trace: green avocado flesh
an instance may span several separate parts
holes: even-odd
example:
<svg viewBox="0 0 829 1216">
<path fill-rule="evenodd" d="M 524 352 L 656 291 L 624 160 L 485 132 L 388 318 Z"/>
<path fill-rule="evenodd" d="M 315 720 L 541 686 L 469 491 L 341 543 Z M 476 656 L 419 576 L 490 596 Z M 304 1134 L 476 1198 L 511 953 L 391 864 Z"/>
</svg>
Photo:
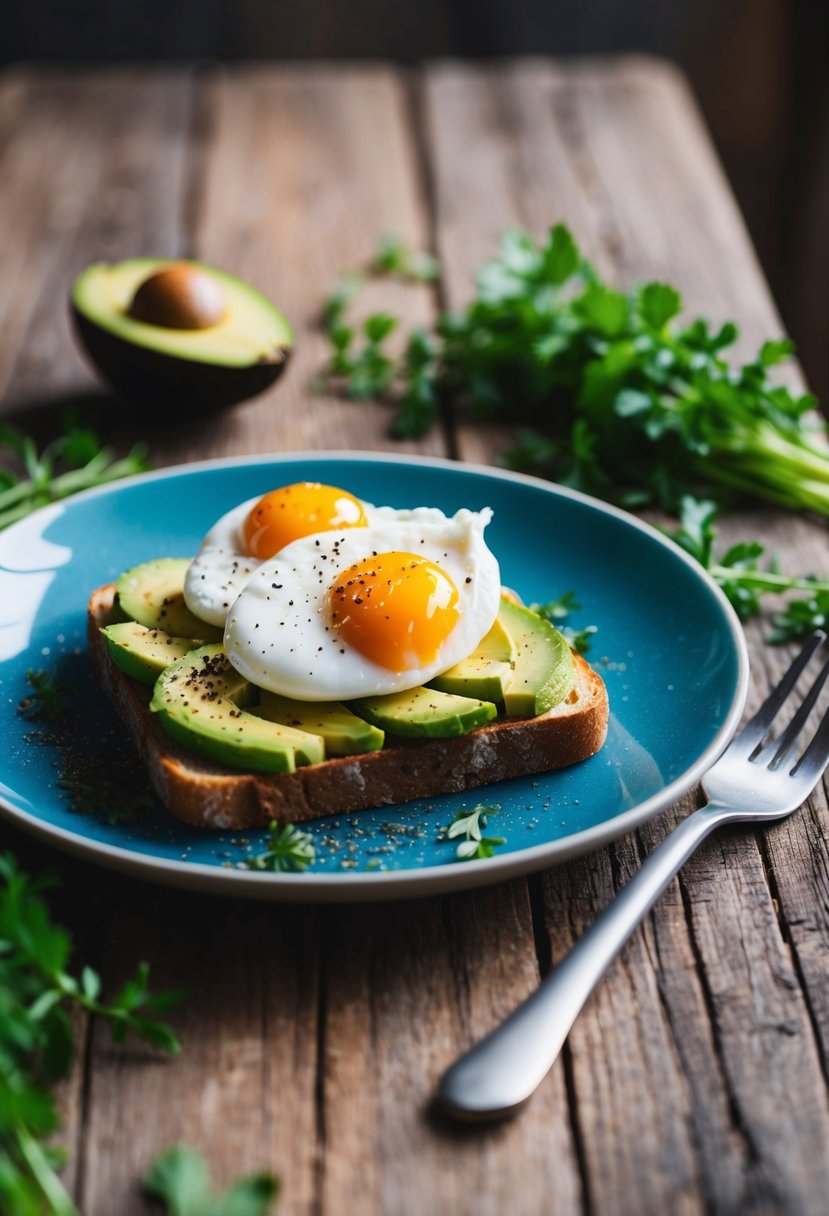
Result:
<svg viewBox="0 0 829 1216">
<path fill-rule="evenodd" d="M 503 702 L 507 717 L 534 717 L 546 712 L 562 701 L 574 686 L 573 655 L 565 639 L 550 623 L 521 605 L 503 601 L 498 614 L 512 641 L 514 652 L 512 673 L 504 690 Z"/>
<path fill-rule="evenodd" d="M 242 707 L 255 695 L 252 686 L 232 668 L 220 645 L 208 645 L 193 651 L 162 672 L 155 685 L 150 708 L 156 713 L 163 728 L 172 738 L 201 755 L 247 771 L 270 772 L 293 772 L 298 766 L 321 763 L 325 758 L 325 746 L 321 736 L 265 720 Z"/>
<path fill-rule="evenodd" d="M 259 704 L 252 708 L 251 712 L 268 720 L 283 725 L 297 728 L 321 736 L 325 744 L 326 755 L 330 757 L 358 754 L 382 749 L 384 741 L 384 732 L 356 715 L 339 702 L 304 702 L 287 698 L 265 691 L 261 691 Z"/>
<path fill-rule="evenodd" d="M 185 575 L 190 563 L 189 559 L 164 558 L 152 560 L 134 567 L 122 574 L 116 585 L 117 598 L 121 609 L 128 617 L 149 629 L 159 629 L 175 637 L 195 638 L 203 642 L 220 641 L 223 635 L 222 630 L 199 619 L 188 609 L 184 601 L 183 588 Z"/>
<path fill-rule="evenodd" d="M 487 635 L 483 638 L 475 652 L 431 681 L 430 686 L 444 692 L 478 698 L 485 701 L 503 702 L 506 688 L 512 673 L 513 648 L 511 640 L 502 622 L 498 617 Z"/>
<path fill-rule="evenodd" d="M 115 264 L 96 263 L 86 268 L 73 284 L 71 298 L 74 309 L 87 322 L 130 344 L 179 359 L 228 368 L 244 368 L 263 363 L 282 364 L 293 341 L 293 332 L 288 322 L 266 297 L 244 281 L 217 269 L 198 263 L 192 263 L 216 281 L 226 299 L 226 314 L 220 322 L 205 329 L 184 330 L 149 324 L 129 316 L 128 310 L 139 286 L 154 274 L 174 264 L 170 259 L 138 258 Z"/>
<path fill-rule="evenodd" d="M 133 620 L 106 626 L 102 631 L 106 639 L 110 658 L 126 674 L 148 684 L 154 684 L 159 675 L 169 666 L 203 644 L 201 639 L 174 637 L 160 629 L 150 629 Z"/>
<path fill-rule="evenodd" d="M 451 694 L 427 687 L 417 687 L 400 693 L 361 699 L 350 704 L 354 712 L 376 726 L 390 733 L 405 737 L 452 737 L 467 733 L 496 717 L 497 709 L 494 704 L 476 699 Z"/>
</svg>

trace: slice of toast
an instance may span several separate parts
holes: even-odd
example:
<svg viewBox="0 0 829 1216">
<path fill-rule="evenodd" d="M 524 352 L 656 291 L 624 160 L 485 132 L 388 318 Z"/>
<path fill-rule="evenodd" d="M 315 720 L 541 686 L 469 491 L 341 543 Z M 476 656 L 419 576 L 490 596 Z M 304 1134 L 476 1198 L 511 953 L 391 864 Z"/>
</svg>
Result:
<svg viewBox="0 0 829 1216">
<path fill-rule="evenodd" d="M 607 693 L 601 677 L 578 655 L 574 656 L 576 683 L 566 701 L 537 718 L 497 721 L 464 735 L 448 738 L 400 740 L 380 751 L 327 761 L 283 774 L 246 773 L 200 757 L 170 739 L 149 709 L 152 689 L 128 676 L 111 662 L 101 628 L 111 622 L 115 588 L 112 583 L 94 591 L 88 605 L 88 647 L 95 673 L 126 724 L 149 771 L 151 783 L 159 798 L 175 816 L 196 827 L 228 830 L 266 826 L 270 821 L 296 822 L 475 788 L 509 778 L 544 772 L 579 762 L 596 753 L 605 740 L 608 718 Z"/>
</svg>

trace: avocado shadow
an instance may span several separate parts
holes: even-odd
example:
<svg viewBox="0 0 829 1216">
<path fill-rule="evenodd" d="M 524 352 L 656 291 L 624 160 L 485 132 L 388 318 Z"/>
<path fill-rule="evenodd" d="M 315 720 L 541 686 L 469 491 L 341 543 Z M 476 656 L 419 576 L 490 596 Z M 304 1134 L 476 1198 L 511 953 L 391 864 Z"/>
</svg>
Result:
<svg viewBox="0 0 829 1216">
<path fill-rule="evenodd" d="M 77 391 L 12 400 L 4 410 L 0 421 L 18 428 L 32 437 L 39 449 L 63 434 L 68 426 L 75 425 L 91 428 L 103 443 L 114 448 L 118 455 L 123 455 L 139 441 L 147 445 L 151 457 L 155 447 L 173 444 L 192 435 L 194 416 L 186 414 L 171 419 L 170 409 L 154 408 L 151 403 L 139 405 L 127 400 L 106 387 L 91 387 Z M 207 439 L 222 428 L 223 410 L 198 416 L 199 436 Z"/>
</svg>

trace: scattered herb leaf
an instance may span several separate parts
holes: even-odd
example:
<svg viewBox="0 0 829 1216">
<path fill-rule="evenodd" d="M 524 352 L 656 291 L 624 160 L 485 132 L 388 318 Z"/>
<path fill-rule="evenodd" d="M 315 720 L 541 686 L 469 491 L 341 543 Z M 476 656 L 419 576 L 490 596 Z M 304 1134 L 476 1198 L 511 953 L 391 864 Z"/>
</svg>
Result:
<svg viewBox="0 0 829 1216">
<path fill-rule="evenodd" d="M 494 849 L 505 842 L 504 837 L 492 837 L 483 835 L 489 817 L 497 813 L 501 808 L 497 805 L 486 806 L 479 804 L 471 811 L 460 810 L 454 817 L 452 823 L 440 831 L 438 839 L 445 840 L 463 838 L 459 843 L 456 850 L 457 860 L 467 860 L 488 858 L 494 856 Z"/>
<path fill-rule="evenodd" d="M 302 831 L 289 824 L 282 824 L 271 822 L 268 829 L 269 837 L 264 852 L 251 857 L 240 864 L 242 868 L 261 871 L 290 872 L 301 872 L 314 862 L 316 853 L 314 839 L 310 833 Z"/>
<path fill-rule="evenodd" d="M 790 601 L 785 610 L 774 617 L 775 630 L 768 640 L 776 643 L 798 639 L 825 625 L 829 608 L 829 580 L 820 580 L 814 577 L 791 577 L 780 572 L 776 560 L 770 557 L 764 569 L 759 562 L 765 555 L 765 546 L 760 542 L 743 542 L 733 545 L 719 556 L 715 555 L 717 507 L 714 502 L 685 496 L 680 500 L 680 528 L 674 531 L 667 530 L 667 534 L 702 565 L 722 588 L 743 621 L 762 612 L 762 599 L 766 594 L 787 595 L 794 591 L 807 591 L 809 597 Z"/>
<path fill-rule="evenodd" d="M 143 1188 L 147 1195 L 158 1200 L 165 1206 L 166 1216 L 267 1216 L 279 1192 L 279 1180 L 267 1173 L 239 1178 L 220 1197 L 213 1192 L 207 1165 L 202 1155 L 187 1146 L 180 1145 L 164 1152 L 147 1170 L 142 1180 Z"/>
<path fill-rule="evenodd" d="M 440 270 L 438 261 L 429 254 L 409 251 L 399 237 L 394 234 L 386 234 L 380 241 L 372 266 L 375 273 L 396 275 L 402 278 L 418 282 L 433 282 L 439 278 Z"/>
<path fill-rule="evenodd" d="M 68 709 L 68 700 L 73 690 L 71 685 L 61 681 L 56 666 L 49 671 L 42 669 L 29 669 L 26 674 L 26 679 L 31 691 L 18 704 L 18 714 L 30 721 L 45 721 L 53 723 L 64 717 Z"/>
<path fill-rule="evenodd" d="M 568 591 L 559 599 L 540 604 L 530 604 L 530 610 L 543 618 L 548 620 L 561 632 L 568 644 L 580 654 L 588 654 L 593 636 L 597 633 L 597 626 L 593 625 L 585 626 L 577 630 L 567 623 L 570 614 L 582 610 L 574 591 Z"/>
<path fill-rule="evenodd" d="M 0 424 L 0 530 L 18 521 L 38 508 L 83 490 L 144 471 L 150 467 L 145 446 L 137 443 L 124 458 L 117 459 L 110 448 L 103 446 L 94 430 L 81 425 L 73 415 L 65 419 L 63 433 L 38 452 L 34 439 L 10 424 Z"/>
<path fill-rule="evenodd" d="M 110 1021 L 114 1041 L 121 1043 L 129 1031 L 173 1055 L 180 1049 L 174 1031 L 157 1017 L 182 999 L 178 990 L 152 995 L 148 988 L 149 968 L 144 962 L 108 1003 L 101 998 L 101 979 L 90 967 L 84 967 L 79 976 L 67 970 L 72 944 L 68 933 L 53 922 L 47 905 L 41 897 L 49 882 L 30 878 L 10 854 L 0 854 L 0 1210 L 20 1216 L 77 1216 L 75 1207 L 55 1172 L 62 1158 L 44 1142 L 57 1129 L 58 1119 L 49 1086 L 69 1070 L 75 1047 L 69 1009 L 77 1006 Z"/>
</svg>

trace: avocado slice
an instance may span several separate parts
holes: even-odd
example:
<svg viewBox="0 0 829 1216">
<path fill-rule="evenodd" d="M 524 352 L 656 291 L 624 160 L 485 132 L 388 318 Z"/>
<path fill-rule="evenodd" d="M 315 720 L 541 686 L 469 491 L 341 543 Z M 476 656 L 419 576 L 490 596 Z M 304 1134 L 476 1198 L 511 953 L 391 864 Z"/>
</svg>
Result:
<svg viewBox="0 0 829 1216">
<path fill-rule="evenodd" d="M 520 604 L 502 601 L 499 616 L 510 635 L 514 648 L 514 665 L 512 674 L 504 691 L 504 706 L 508 717 L 534 717 L 546 712 L 562 701 L 574 684 L 574 672 L 572 652 L 561 634 L 548 622 Z"/>
<path fill-rule="evenodd" d="M 512 675 L 513 645 L 501 618 L 497 618 L 492 627 L 471 655 L 430 681 L 430 686 L 445 692 L 477 698 L 487 701 L 503 702 L 506 688 Z"/>
<path fill-rule="evenodd" d="M 175 637 L 159 629 L 150 629 L 133 620 L 105 626 L 102 631 L 106 639 L 110 659 L 126 674 L 147 684 L 154 684 L 162 671 L 191 651 L 203 645 L 203 640 Z"/>
<path fill-rule="evenodd" d="M 420 686 L 406 691 L 388 695 L 360 699 L 350 704 L 354 712 L 387 732 L 403 737 L 450 737 L 464 734 L 497 717 L 497 710 L 494 704 L 477 699 L 451 694 L 427 687 Z"/>
<path fill-rule="evenodd" d="M 208 645 L 191 652 L 163 672 L 156 682 L 150 707 L 158 716 L 163 729 L 174 739 L 201 755 L 244 770 L 263 772 L 291 772 L 301 765 L 321 763 L 326 757 L 323 739 L 317 735 L 267 721 L 241 708 L 253 697 L 252 687 L 231 665 L 220 645 Z"/>
<path fill-rule="evenodd" d="M 382 750 L 385 732 L 356 715 L 342 704 L 335 702 L 304 702 L 284 697 L 262 690 L 259 704 L 251 708 L 251 712 L 270 721 L 308 731 L 323 737 L 327 757 L 344 756 Z"/>
<path fill-rule="evenodd" d="M 190 559 L 164 558 L 149 561 L 131 568 L 121 575 L 116 584 L 116 593 L 119 606 L 128 617 L 149 629 L 160 629 L 174 637 L 197 638 L 204 642 L 222 640 L 223 632 L 220 628 L 202 621 L 193 614 L 185 604 L 183 591 L 185 574 L 190 564 Z"/>
<path fill-rule="evenodd" d="M 77 334 L 92 362 L 117 391 L 147 411 L 172 408 L 182 415 L 228 406 L 263 392 L 282 374 L 293 343 L 293 332 L 287 320 L 264 295 L 242 280 L 203 263 L 155 258 L 137 258 L 115 264 L 95 263 L 82 271 L 71 288 L 70 307 Z M 163 285 L 160 294 L 146 288 L 155 279 Z"/>
</svg>

